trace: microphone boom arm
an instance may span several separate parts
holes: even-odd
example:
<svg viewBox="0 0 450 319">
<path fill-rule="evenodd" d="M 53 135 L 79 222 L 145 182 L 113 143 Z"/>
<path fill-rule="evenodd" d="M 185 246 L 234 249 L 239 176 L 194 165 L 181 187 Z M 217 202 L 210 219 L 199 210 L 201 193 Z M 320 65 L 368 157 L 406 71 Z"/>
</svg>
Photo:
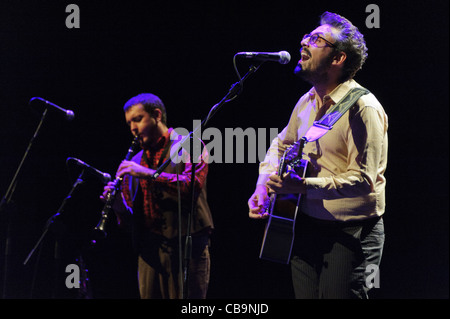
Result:
<svg viewBox="0 0 450 319">
<path fill-rule="evenodd" d="M 222 106 L 226 103 L 230 102 L 236 98 L 242 91 L 243 82 L 258 70 L 263 61 L 258 64 L 252 64 L 249 68 L 248 72 L 241 78 L 235 65 L 235 69 L 239 77 L 239 81 L 233 84 L 228 92 L 222 100 L 218 103 L 213 106 L 205 119 L 191 132 L 186 136 L 183 139 L 179 144 L 177 151 L 171 154 L 178 154 L 185 142 L 193 135 L 203 127 L 205 127 L 209 121 Z M 152 179 L 156 179 L 172 161 L 172 156 L 157 168 L 156 172 L 151 176 Z"/>
</svg>

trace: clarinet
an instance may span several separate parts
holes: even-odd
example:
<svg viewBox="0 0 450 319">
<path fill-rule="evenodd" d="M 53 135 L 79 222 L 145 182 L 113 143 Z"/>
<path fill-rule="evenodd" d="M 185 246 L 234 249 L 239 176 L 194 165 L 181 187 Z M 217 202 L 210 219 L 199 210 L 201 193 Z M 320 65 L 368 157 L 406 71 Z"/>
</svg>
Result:
<svg viewBox="0 0 450 319">
<path fill-rule="evenodd" d="M 106 230 L 106 224 L 112 211 L 112 207 L 117 193 L 120 189 L 120 186 L 122 181 L 122 177 L 117 177 L 113 182 L 113 190 L 107 194 L 106 202 L 102 211 L 100 220 L 95 228 L 95 231 L 99 232 L 104 239 L 107 235 Z M 140 137 L 136 136 L 133 141 L 126 155 L 125 160 L 129 161 L 132 157 L 136 150 L 139 145 L 139 138 Z"/>
</svg>

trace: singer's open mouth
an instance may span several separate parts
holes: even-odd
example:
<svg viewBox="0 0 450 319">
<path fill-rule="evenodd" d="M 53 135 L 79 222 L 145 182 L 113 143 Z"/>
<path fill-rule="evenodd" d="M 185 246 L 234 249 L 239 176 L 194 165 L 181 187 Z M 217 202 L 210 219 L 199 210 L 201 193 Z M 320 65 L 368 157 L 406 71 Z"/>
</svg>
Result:
<svg viewBox="0 0 450 319">
<path fill-rule="evenodd" d="M 302 48 L 301 53 L 300 51 L 301 55 L 301 61 L 305 61 L 309 59 L 310 59 L 311 55 L 310 54 L 307 50 L 308 49 Z"/>
<path fill-rule="evenodd" d="M 310 56 L 305 53 L 302 52 L 301 56 L 301 60 L 302 62 L 306 61 L 310 59 Z"/>
</svg>

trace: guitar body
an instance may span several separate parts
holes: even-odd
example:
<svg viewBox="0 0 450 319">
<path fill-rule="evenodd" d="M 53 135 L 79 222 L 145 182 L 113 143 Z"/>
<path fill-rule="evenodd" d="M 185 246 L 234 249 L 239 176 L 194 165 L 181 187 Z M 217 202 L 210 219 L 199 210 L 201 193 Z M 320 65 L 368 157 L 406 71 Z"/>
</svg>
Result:
<svg viewBox="0 0 450 319">
<path fill-rule="evenodd" d="M 265 229 L 259 258 L 275 262 L 289 264 L 295 233 L 295 223 L 301 199 L 301 194 L 272 194 L 269 201 L 267 209 L 269 216 Z M 285 155 L 281 162 L 279 174 L 281 176 L 288 164 L 301 178 L 305 178 L 308 163 L 307 160 L 298 158 L 293 161 L 289 161 Z"/>
</svg>

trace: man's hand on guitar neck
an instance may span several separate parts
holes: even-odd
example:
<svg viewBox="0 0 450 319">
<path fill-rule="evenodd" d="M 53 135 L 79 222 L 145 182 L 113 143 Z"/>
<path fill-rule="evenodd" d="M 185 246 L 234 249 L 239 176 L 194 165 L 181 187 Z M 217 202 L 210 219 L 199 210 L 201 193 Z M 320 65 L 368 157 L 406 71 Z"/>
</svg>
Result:
<svg viewBox="0 0 450 319">
<path fill-rule="evenodd" d="M 306 194 L 306 185 L 305 180 L 298 175 L 295 171 L 288 166 L 287 172 L 281 177 L 276 174 L 269 175 L 269 179 L 266 184 L 270 193 L 283 194 Z"/>
</svg>

